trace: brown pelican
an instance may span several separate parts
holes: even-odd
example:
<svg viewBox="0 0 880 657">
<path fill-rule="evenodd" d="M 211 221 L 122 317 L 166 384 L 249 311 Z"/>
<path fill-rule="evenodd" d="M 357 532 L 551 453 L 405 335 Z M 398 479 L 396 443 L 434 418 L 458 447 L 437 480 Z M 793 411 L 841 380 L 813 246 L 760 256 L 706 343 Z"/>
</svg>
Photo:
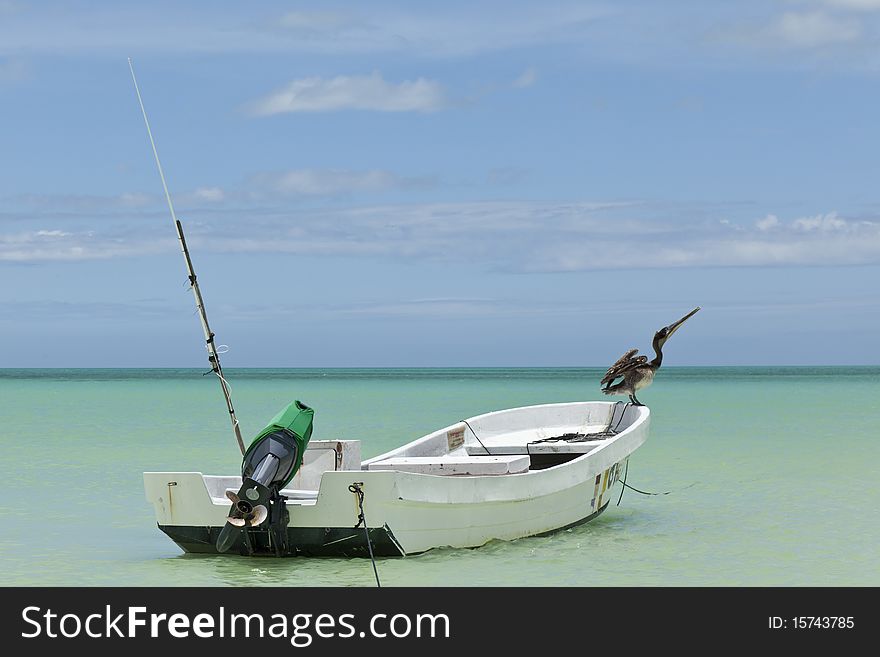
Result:
<svg viewBox="0 0 880 657">
<path fill-rule="evenodd" d="M 656 372 L 661 366 L 663 357 L 662 348 L 665 343 L 680 326 L 701 308 L 697 307 L 679 320 L 661 329 L 655 333 L 652 344 L 657 357 L 649 362 L 647 356 L 636 356 L 638 349 L 634 348 L 629 350 L 613 365 L 608 369 L 600 384 L 604 386 L 602 390 L 605 395 L 627 394 L 631 402 L 636 405 L 643 406 L 636 397 L 637 391 L 650 385 Z M 615 379 L 622 379 L 619 383 L 614 383 Z"/>
</svg>

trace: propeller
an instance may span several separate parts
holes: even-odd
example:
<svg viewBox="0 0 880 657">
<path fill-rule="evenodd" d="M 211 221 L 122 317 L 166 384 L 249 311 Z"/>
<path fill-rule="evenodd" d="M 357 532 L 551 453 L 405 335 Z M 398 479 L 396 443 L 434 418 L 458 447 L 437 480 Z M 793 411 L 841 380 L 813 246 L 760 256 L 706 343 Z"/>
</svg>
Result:
<svg viewBox="0 0 880 657">
<path fill-rule="evenodd" d="M 263 524 L 268 518 L 268 509 L 265 503 L 268 490 L 252 480 L 247 479 L 238 494 L 230 490 L 226 490 L 226 495 L 232 504 L 226 523 L 219 536 L 216 545 L 218 552 L 226 552 L 233 546 L 242 531 L 249 527 L 254 527 Z M 243 495 L 244 499 L 239 494 Z"/>
<path fill-rule="evenodd" d="M 232 513 L 238 512 L 241 515 L 237 517 L 232 515 L 227 517 L 227 522 L 237 527 L 254 526 L 260 525 L 265 521 L 268 516 L 268 510 L 266 506 L 261 504 L 254 506 L 246 500 L 241 500 L 238 495 L 230 490 L 227 490 L 226 495 L 233 504 Z"/>
</svg>

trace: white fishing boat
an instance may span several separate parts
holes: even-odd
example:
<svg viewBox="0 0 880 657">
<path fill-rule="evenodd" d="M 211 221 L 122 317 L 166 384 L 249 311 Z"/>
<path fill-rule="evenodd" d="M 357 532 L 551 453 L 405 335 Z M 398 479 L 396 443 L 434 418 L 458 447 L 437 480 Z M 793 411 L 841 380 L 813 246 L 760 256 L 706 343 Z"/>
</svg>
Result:
<svg viewBox="0 0 880 657">
<path fill-rule="evenodd" d="M 362 461 L 360 440 L 310 440 L 299 469 L 275 502 L 285 508 L 277 517 L 287 519 L 282 534 L 272 530 L 274 512 L 268 509 L 238 525 L 230 525 L 230 502 L 244 502 L 250 479 L 232 475 L 207 475 L 197 472 L 145 472 L 144 479 L 147 500 L 154 505 L 158 527 L 186 552 L 216 553 L 225 527 L 235 527 L 222 550 L 233 554 L 331 556 L 399 556 L 418 553 L 438 547 L 478 547 L 492 540 L 508 540 L 543 534 L 592 520 L 604 511 L 616 496 L 628 457 L 646 440 L 649 428 L 649 408 L 630 404 L 591 401 L 540 405 L 501 410 L 462 420 L 383 454 Z"/>
</svg>

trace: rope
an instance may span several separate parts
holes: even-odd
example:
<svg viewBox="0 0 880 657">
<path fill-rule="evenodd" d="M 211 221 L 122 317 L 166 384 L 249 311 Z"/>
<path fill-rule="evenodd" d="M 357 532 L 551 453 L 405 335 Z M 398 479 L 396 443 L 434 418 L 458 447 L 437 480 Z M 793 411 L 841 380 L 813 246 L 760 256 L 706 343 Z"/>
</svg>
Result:
<svg viewBox="0 0 880 657">
<path fill-rule="evenodd" d="M 467 420 L 461 420 L 470 430 L 481 446 L 486 451 L 487 455 L 491 455 L 491 453 L 482 442 L 479 437 L 470 425 Z"/>
<path fill-rule="evenodd" d="M 616 401 L 612 407 L 608 423 L 606 427 L 603 431 L 596 434 L 591 434 L 589 435 L 612 436 L 617 435 L 621 422 L 622 422 L 628 408 L 633 403 L 629 402 L 626 402 L 620 415 L 615 424 L 614 419 L 616 411 L 620 404 L 624 403 L 621 401 Z M 611 427 L 612 423 L 615 425 L 613 429 Z"/>
<path fill-rule="evenodd" d="M 627 456 L 624 476 L 622 481 L 622 485 L 620 494 L 619 498 L 617 502 L 617 506 L 619 506 L 623 496 L 626 486 L 626 481 L 628 473 L 629 459 Z"/>
<path fill-rule="evenodd" d="M 626 482 L 622 482 L 623 486 L 632 490 L 635 492 L 645 495 L 649 496 L 664 495 L 668 495 L 673 491 L 657 492 L 649 492 L 643 491 L 625 483 Z"/>
<path fill-rule="evenodd" d="M 630 489 L 638 493 L 645 495 L 652 496 L 667 495 L 676 491 L 655 492 L 651 492 L 643 491 L 623 482 L 622 482 L 625 487 Z M 678 489 L 679 491 L 688 489 L 696 485 L 697 481 L 680 489 Z"/>
<path fill-rule="evenodd" d="M 626 481 L 628 474 L 629 459 L 627 458 L 626 466 L 624 476 L 621 482 L 622 486 L 621 492 L 617 504 L 619 505 L 625 489 L 628 488 L 638 493 L 648 496 L 654 496 L 667 495 L 675 491 L 654 492 L 644 491 L 627 484 Z M 695 482 L 678 490 L 685 490 L 696 485 L 697 482 Z"/>
<path fill-rule="evenodd" d="M 365 518 L 363 506 L 364 499 L 363 482 L 354 482 L 348 487 L 349 491 L 357 495 L 359 510 L 358 521 L 354 528 L 356 529 L 363 523 L 368 548 L 378 589 L 382 587 L 379 578 L 370 538 L 369 531 Z"/>
</svg>

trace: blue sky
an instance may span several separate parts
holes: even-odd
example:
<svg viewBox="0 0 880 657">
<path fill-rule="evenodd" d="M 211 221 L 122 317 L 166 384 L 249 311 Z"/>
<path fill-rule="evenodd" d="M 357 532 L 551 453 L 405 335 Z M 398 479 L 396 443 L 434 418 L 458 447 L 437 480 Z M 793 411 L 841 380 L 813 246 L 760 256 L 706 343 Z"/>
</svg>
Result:
<svg viewBox="0 0 880 657">
<path fill-rule="evenodd" d="M 631 346 L 649 352 L 652 332 L 700 304 L 704 309 L 666 345 L 668 365 L 877 363 L 880 263 L 880 0 L 787 0 L 727 2 L 260 2 L 0 2 L 0 335 L 3 367 L 202 366 L 205 361 L 199 325 L 128 70 L 127 56 L 133 60 L 177 211 L 184 223 L 211 322 L 220 342 L 230 346 L 224 366 L 605 366 Z"/>
</svg>

